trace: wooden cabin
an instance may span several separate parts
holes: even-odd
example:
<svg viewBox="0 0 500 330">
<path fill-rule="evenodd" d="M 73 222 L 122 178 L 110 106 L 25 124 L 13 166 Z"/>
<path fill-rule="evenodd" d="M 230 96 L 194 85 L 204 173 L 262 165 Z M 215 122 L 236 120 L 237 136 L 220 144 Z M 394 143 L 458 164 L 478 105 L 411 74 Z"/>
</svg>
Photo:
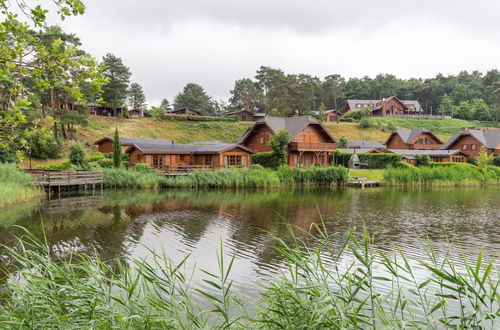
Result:
<svg viewBox="0 0 500 330">
<path fill-rule="evenodd" d="M 135 138 L 130 138 L 120 137 L 120 141 L 122 152 L 124 152 L 131 146 L 135 143 L 149 143 L 166 144 L 170 144 L 174 143 L 170 140 L 145 139 Z M 113 144 L 114 138 L 107 136 L 93 143 L 98 146 L 98 151 L 104 153 L 113 153 Z"/>
<path fill-rule="evenodd" d="M 340 115 L 337 110 L 333 109 L 325 111 L 325 121 L 330 122 L 339 122 L 340 118 Z"/>
<path fill-rule="evenodd" d="M 468 157 L 469 156 L 458 150 L 426 150 L 404 149 L 388 149 L 389 152 L 402 155 L 402 160 L 409 163 L 413 165 L 417 165 L 417 161 L 416 156 L 423 155 L 428 155 L 431 162 L 452 162 L 465 163 L 468 161 Z"/>
<path fill-rule="evenodd" d="M 347 100 L 345 111 L 367 109 L 371 110 L 373 116 L 402 115 L 416 115 L 423 114 L 424 111 L 420 104 L 417 100 L 399 100 L 396 96 L 391 96 L 391 97 L 380 100 L 352 99 Z"/>
<path fill-rule="evenodd" d="M 128 111 L 128 114 L 130 118 L 137 118 L 144 117 L 144 114 L 142 110 L 138 109 L 133 109 Z"/>
<path fill-rule="evenodd" d="M 255 152 L 270 152 L 269 141 L 271 136 L 277 134 L 279 130 L 284 129 L 289 133 L 289 139 L 287 149 L 288 164 L 291 166 L 299 166 L 303 167 L 314 166 L 327 165 L 329 161 L 328 153 L 336 151 L 336 141 L 320 121 L 313 117 L 284 118 L 272 117 L 267 116 L 257 122 L 251 127 L 239 138 L 238 142 Z"/>
<path fill-rule="evenodd" d="M 482 128 L 478 129 L 465 129 L 451 137 L 446 143 L 442 145 L 441 149 L 446 150 L 459 150 L 471 157 L 475 157 L 479 156 L 481 146 L 485 146 L 489 155 L 495 156 L 500 155 L 500 129 L 492 128 Z"/>
<path fill-rule="evenodd" d="M 385 144 L 388 149 L 402 149 L 425 150 L 433 150 L 440 149 L 442 145 L 442 141 L 430 131 L 424 128 L 417 129 L 399 129 L 395 131 L 390 135 Z"/>
<path fill-rule="evenodd" d="M 368 148 L 381 150 L 385 149 L 385 147 L 382 143 L 375 141 L 348 141 L 348 148 Z"/>
<path fill-rule="evenodd" d="M 241 145 L 220 142 L 216 141 L 212 142 L 185 144 L 160 143 L 142 142 L 135 143 L 126 150 L 129 155 L 129 166 L 134 166 L 138 163 L 148 163 L 152 168 L 160 170 L 167 168 L 175 167 L 196 168 L 200 167 L 215 168 L 242 167 L 249 167 L 251 164 L 251 155 L 253 151 L 246 147 Z"/>
<path fill-rule="evenodd" d="M 167 112 L 167 114 L 174 115 L 182 115 L 199 116 L 203 116 L 203 113 L 199 110 L 189 107 L 181 107 L 183 108 L 176 109 L 169 112 Z"/>
<path fill-rule="evenodd" d="M 236 115 L 238 119 L 238 121 L 256 121 L 265 117 L 265 113 L 257 113 L 244 109 L 242 110 L 236 111 L 228 113 L 226 114 L 229 115 Z"/>
</svg>

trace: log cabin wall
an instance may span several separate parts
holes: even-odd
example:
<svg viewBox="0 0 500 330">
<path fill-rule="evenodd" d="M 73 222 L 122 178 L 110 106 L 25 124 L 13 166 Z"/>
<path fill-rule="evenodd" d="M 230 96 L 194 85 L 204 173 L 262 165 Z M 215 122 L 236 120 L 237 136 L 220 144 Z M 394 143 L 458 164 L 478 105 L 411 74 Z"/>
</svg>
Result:
<svg viewBox="0 0 500 330">
<path fill-rule="evenodd" d="M 257 125 L 255 128 L 256 131 L 245 141 L 245 145 L 251 149 L 256 152 L 267 152 L 272 151 L 268 144 L 270 136 L 274 134 L 267 125 Z"/>
<path fill-rule="evenodd" d="M 481 142 L 471 135 L 462 135 L 451 145 L 448 148 L 448 150 L 459 150 L 468 155 L 472 157 L 476 157 L 479 156 L 480 149 L 483 144 Z M 494 150 L 491 149 L 487 151 L 490 154 L 494 154 Z"/>
</svg>

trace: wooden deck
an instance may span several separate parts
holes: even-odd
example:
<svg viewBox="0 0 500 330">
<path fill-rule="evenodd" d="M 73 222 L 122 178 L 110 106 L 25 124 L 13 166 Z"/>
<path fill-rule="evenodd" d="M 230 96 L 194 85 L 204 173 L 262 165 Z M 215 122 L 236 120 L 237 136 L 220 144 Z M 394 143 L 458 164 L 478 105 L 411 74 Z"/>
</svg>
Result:
<svg viewBox="0 0 500 330">
<path fill-rule="evenodd" d="M 369 181 L 365 179 L 367 178 L 361 177 L 353 177 L 353 178 L 345 184 L 348 186 L 355 187 L 363 189 L 366 187 L 375 187 L 380 186 L 380 182 L 378 181 Z"/>
<path fill-rule="evenodd" d="M 27 170 L 26 172 L 30 174 L 35 180 L 36 184 L 50 189 L 51 187 L 74 186 L 90 186 L 94 187 L 99 186 L 102 188 L 103 182 L 103 175 L 102 171 L 95 170 L 83 171 L 70 170 L 60 171 L 38 170 Z"/>
<path fill-rule="evenodd" d="M 167 176 L 179 176 L 186 175 L 194 171 L 213 171 L 218 169 L 229 168 L 241 168 L 245 166 L 238 166 L 218 167 L 207 165 L 165 165 L 163 166 L 153 166 L 153 170 Z"/>
</svg>

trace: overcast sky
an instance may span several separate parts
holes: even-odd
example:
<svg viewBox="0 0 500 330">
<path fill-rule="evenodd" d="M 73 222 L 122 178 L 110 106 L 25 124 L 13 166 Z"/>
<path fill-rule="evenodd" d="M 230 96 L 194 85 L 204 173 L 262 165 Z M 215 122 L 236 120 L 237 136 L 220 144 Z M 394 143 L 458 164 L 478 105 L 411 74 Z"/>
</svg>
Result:
<svg viewBox="0 0 500 330">
<path fill-rule="evenodd" d="M 306 1 L 284 0 L 84 0 L 87 7 L 86 14 L 80 17 L 70 17 L 62 25 L 65 31 L 76 33 L 83 41 L 83 48 L 98 58 L 109 52 L 121 57 L 132 73 L 131 81 L 142 85 L 150 105 L 157 105 L 164 96 L 171 101 L 187 82 L 200 83 L 215 99 L 227 99 L 236 79 L 255 76 L 255 71 L 262 65 L 280 68 L 288 73 L 307 73 L 321 77 L 336 73 L 349 77 L 374 76 L 379 73 L 391 73 L 403 78 L 416 77 L 431 77 L 438 73 L 454 74 L 462 70 L 486 70 L 500 67 L 500 0 L 310 0 Z"/>
</svg>

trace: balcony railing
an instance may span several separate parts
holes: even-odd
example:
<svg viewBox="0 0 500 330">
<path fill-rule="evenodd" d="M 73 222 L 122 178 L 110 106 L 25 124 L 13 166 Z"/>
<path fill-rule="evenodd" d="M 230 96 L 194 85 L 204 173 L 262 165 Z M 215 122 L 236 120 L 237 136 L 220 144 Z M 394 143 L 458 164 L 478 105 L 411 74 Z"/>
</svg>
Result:
<svg viewBox="0 0 500 330">
<path fill-rule="evenodd" d="M 289 145 L 289 150 L 298 151 L 335 151 L 336 149 L 336 144 L 334 143 L 320 143 L 298 142 L 291 142 Z"/>
<path fill-rule="evenodd" d="M 435 150 L 440 149 L 441 145 L 439 144 L 412 144 L 414 145 L 410 145 L 410 149 L 419 150 Z"/>
</svg>

